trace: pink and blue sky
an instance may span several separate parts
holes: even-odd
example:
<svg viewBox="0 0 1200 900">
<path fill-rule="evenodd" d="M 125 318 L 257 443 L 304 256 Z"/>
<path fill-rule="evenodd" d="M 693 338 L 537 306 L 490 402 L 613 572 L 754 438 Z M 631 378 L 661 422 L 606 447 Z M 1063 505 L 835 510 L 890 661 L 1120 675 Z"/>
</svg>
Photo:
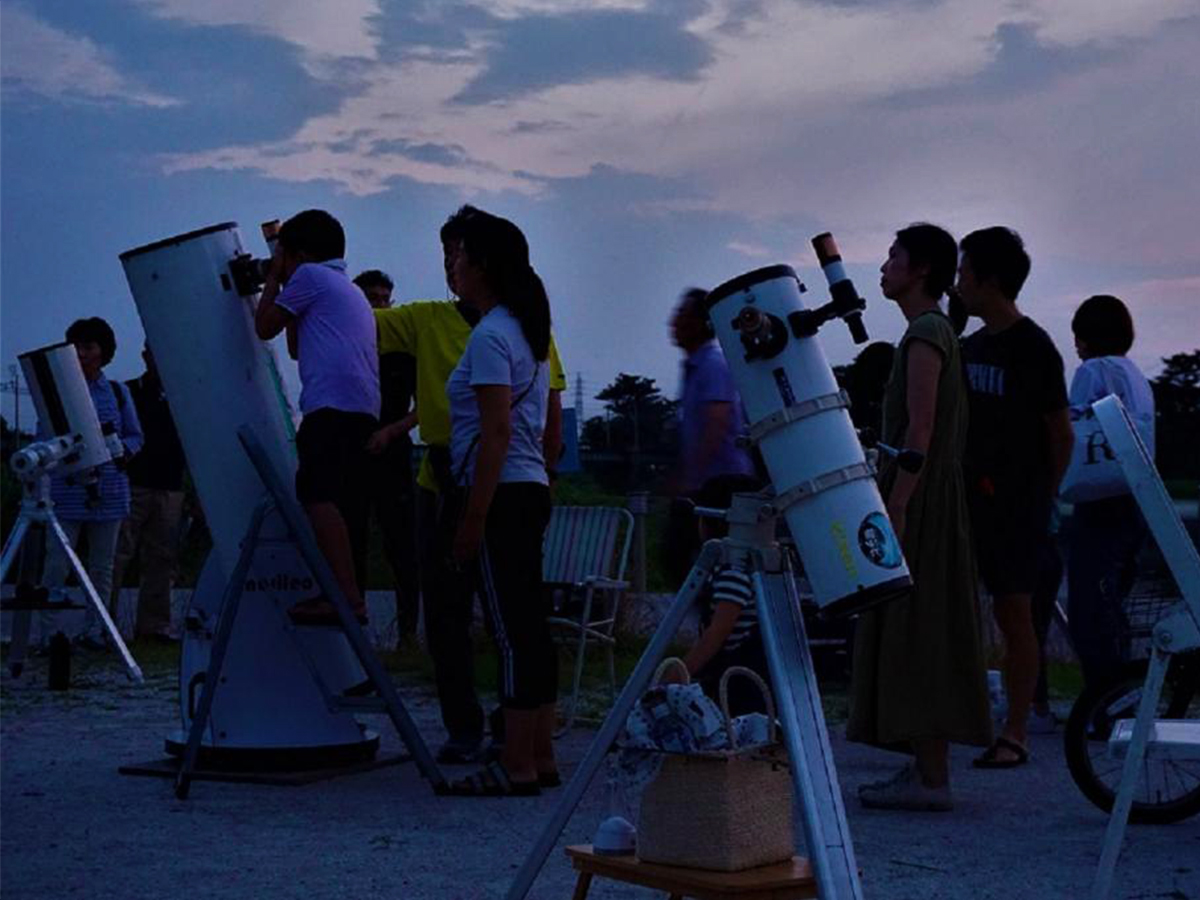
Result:
<svg viewBox="0 0 1200 900">
<path fill-rule="evenodd" d="M 1073 370 L 1069 323 L 1074 306 L 1091 293 L 1117 293 L 1134 311 L 1140 337 L 1131 355 L 1153 375 L 1160 357 L 1200 347 L 1200 0 L 504 0 L 457 2 L 366 0 L 3 0 L 0 4 L 2 246 L 0 364 L 9 365 L 18 352 L 55 341 L 74 317 L 99 314 L 114 323 L 121 346 L 109 374 L 137 375 L 142 331 L 117 258 L 121 250 L 231 218 L 256 249 L 258 223 L 312 206 L 328 208 L 347 226 L 351 270 L 380 266 L 394 275 L 399 299 L 445 296 L 437 229 L 463 201 L 509 216 L 524 228 L 553 302 L 556 330 L 569 370 L 583 376 L 589 416 L 600 409 L 590 397 L 620 371 L 649 375 L 673 394 L 678 362 L 664 325 L 681 288 L 712 285 L 763 264 L 790 262 L 819 299 L 824 291 L 807 239 L 833 230 L 867 301 L 871 336 L 895 339 L 903 328 L 900 314 L 879 296 L 877 271 L 896 228 L 916 219 L 938 222 L 959 236 L 976 227 L 1006 223 L 1024 234 L 1034 262 L 1022 307 L 1049 329 Z M 822 339 L 832 362 L 846 362 L 854 352 L 843 329 L 829 329 Z"/>
</svg>

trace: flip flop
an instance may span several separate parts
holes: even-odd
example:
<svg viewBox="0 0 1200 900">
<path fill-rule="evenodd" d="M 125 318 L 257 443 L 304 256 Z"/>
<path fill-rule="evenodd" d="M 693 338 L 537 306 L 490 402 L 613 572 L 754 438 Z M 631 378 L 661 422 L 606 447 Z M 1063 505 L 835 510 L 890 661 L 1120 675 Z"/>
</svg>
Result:
<svg viewBox="0 0 1200 900">
<path fill-rule="evenodd" d="M 450 783 L 445 793 L 452 796 L 480 797 L 531 796 L 541 795 L 541 787 L 537 781 L 527 782 L 515 782 L 511 780 L 503 766 L 498 762 L 493 762 L 464 778 Z"/>
<path fill-rule="evenodd" d="M 1014 768 L 1026 764 L 1029 759 L 1029 750 L 1022 745 L 1003 736 L 998 736 L 987 750 L 981 755 L 973 760 L 972 765 L 977 768 L 990 769 L 1003 769 Z M 1007 750 L 1015 755 L 1015 759 L 1002 759 L 998 758 L 1001 749 Z"/>
</svg>

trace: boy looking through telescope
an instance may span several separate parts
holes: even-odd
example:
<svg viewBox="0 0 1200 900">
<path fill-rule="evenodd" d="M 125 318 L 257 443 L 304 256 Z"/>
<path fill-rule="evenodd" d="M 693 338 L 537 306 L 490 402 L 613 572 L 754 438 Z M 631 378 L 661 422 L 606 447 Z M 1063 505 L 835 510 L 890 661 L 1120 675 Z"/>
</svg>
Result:
<svg viewBox="0 0 1200 900">
<path fill-rule="evenodd" d="M 366 296 L 346 277 L 344 230 L 328 211 L 306 210 L 286 221 L 279 231 L 277 247 L 267 272 L 255 319 L 256 332 L 263 341 L 289 330 L 289 349 L 295 348 L 302 387 L 299 405 L 303 416 L 296 440 L 298 463 L 295 492 L 315 532 L 316 540 L 355 616 L 365 624 L 367 607 L 359 586 L 365 584 L 367 495 L 365 447 L 379 420 L 380 395 L 374 319 Z M 338 624 L 337 612 L 328 599 L 319 596 L 297 603 L 288 613 L 298 625 Z"/>
</svg>

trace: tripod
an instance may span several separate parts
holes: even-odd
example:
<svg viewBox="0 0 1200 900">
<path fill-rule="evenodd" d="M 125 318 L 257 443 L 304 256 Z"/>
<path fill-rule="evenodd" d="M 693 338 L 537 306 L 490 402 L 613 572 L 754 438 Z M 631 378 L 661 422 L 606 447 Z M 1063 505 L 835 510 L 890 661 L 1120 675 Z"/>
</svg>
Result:
<svg viewBox="0 0 1200 900">
<path fill-rule="evenodd" d="M 826 900 L 860 900 L 863 896 L 801 612 L 800 601 L 788 558 L 775 541 L 776 509 L 765 495 L 736 494 L 726 515 L 730 528 L 729 536 L 719 541 L 708 541 L 565 790 L 563 797 L 510 886 L 507 900 L 520 900 L 526 896 L 590 782 L 619 735 L 638 698 L 649 685 L 655 669 L 686 616 L 719 566 L 735 562 L 750 573 L 785 745 L 791 762 L 794 802 L 803 831 L 805 855 L 809 858 L 820 897 Z"/>
<path fill-rule="evenodd" d="M 111 640 L 120 653 L 129 677 L 140 684 L 144 675 L 123 640 L 111 617 L 106 604 L 99 596 L 86 570 L 54 513 L 54 505 L 50 497 L 50 476 L 44 471 L 39 471 L 36 475 L 22 478 L 23 496 L 18 518 L 0 556 L 0 583 L 5 578 L 32 526 L 38 524 L 44 525 L 48 535 L 52 535 L 66 556 L 82 587 L 87 601 L 99 616 Z M 14 609 L 13 633 L 9 659 L 10 670 L 15 678 L 22 670 L 28 645 L 33 610 L 51 611 L 72 608 L 63 604 L 18 602 L 9 607 Z"/>
</svg>

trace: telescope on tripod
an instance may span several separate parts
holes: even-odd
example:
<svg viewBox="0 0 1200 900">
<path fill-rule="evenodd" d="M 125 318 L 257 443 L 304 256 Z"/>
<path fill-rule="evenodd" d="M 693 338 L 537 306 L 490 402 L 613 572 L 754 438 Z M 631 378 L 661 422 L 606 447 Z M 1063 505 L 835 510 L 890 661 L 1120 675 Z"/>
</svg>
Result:
<svg viewBox="0 0 1200 900">
<path fill-rule="evenodd" d="M 60 342 L 18 356 L 38 415 L 40 431 L 50 436 L 15 451 L 9 463 L 22 485 L 22 500 L 19 515 L 0 555 L 0 583 L 6 577 L 32 527 L 44 525 L 48 538 L 57 542 L 77 576 L 88 603 L 93 607 L 114 646 L 120 653 L 130 677 L 140 682 L 143 675 L 117 630 L 104 599 L 100 597 L 55 514 L 50 494 L 51 474 L 82 484 L 90 491 L 97 490 L 99 467 L 124 455 L 124 448 L 113 427 L 100 424 L 74 345 Z M 37 608 L 47 611 L 70 606 L 63 604 L 17 602 L 9 664 L 15 677 L 22 671 L 30 630 L 32 612 Z"/>
<path fill-rule="evenodd" d="M 776 518 L 785 519 L 817 607 L 823 616 L 850 615 L 902 596 L 911 588 L 911 578 L 866 457 L 848 413 L 849 397 L 840 388 L 815 336 L 826 323 L 841 318 L 858 344 L 868 339 L 861 317 L 865 304 L 848 277 L 832 234 L 821 234 L 812 240 L 833 300 L 815 309 L 805 309 L 800 296 L 805 290 L 791 266 L 777 265 L 755 270 L 718 286 L 704 302 L 750 423 L 748 440 L 760 450 L 773 484 L 759 494 L 735 494 L 725 517 L 731 529 L 728 538 L 707 543 L 563 794 L 563 798 L 508 890 L 508 900 L 526 897 L 540 869 L 686 617 L 719 567 L 739 559 L 750 576 L 783 739 L 790 760 L 798 834 L 797 853 L 808 857 L 818 895 L 825 900 L 861 900 L 863 895 L 809 648 L 797 583 L 789 558 L 774 540 Z M 897 456 L 898 465 L 912 465 L 904 451 L 880 448 Z"/>
</svg>

